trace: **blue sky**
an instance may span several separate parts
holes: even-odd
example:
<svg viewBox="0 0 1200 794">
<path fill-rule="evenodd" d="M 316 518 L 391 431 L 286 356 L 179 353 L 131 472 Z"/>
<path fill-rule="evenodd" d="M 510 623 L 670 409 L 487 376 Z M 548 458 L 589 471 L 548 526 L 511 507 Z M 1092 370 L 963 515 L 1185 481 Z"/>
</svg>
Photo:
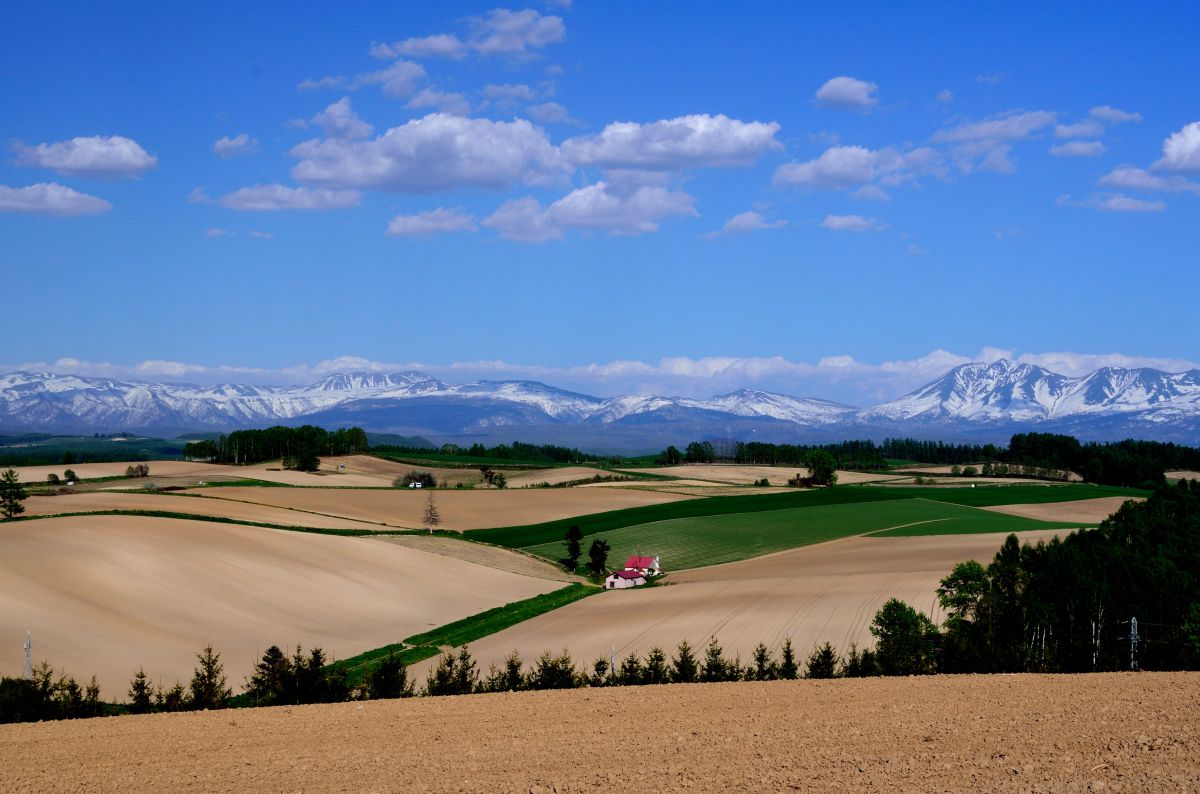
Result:
<svg viewBox="0 0 1200 794">
<path fill-rule="evenodd" d="M 419 367 L 449 380 L 531 377 L 601 395 L 640 390 L 704 395 L 746 385 L 862 403 L 893 395 L 966 360 L 1009 355 L 1074 375 L 1103 364 L 1196 367 L 1200 224 L 1200 7 L 1193 3 L 968 5 L 870 3 L 656 4 L 578 1 L 500 7 L 475 3 L 360 3 L 333 10 L 313 4 L 19 4 L 1 31 L 0 240 L 9 342 L 0 365 L 148 379 L 299 381 L 334 369 Z"/>
</svg>

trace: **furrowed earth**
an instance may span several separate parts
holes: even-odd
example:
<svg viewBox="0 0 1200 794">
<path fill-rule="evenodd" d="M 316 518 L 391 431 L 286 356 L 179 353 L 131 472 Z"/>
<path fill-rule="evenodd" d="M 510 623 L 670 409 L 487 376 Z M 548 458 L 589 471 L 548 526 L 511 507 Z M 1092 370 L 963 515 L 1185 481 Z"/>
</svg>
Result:
<svg viewBox="0 0 1200 794">
<path fill-rule="evenodd" d="M 177 714 L 0 726 L 0 789 L 13 792 L 374 791 L 546 792 L 611 791 L 629 786 L 656 791 L 1194 791 L 1200 788 L 1200 673 L 1112 673 L 1087 675 L 948 676 L 820 681 L 781 681 L 534 692 Z"/>
</svg>

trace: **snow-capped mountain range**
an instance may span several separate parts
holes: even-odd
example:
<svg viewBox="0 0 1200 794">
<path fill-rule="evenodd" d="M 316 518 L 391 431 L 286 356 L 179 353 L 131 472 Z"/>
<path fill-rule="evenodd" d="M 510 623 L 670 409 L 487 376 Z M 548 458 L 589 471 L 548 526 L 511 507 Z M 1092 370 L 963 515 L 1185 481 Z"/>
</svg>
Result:
<svg viewBox="0 0 1200 794">
<path fill-rule="evenodd" d="M 662 442 L 714 437 L 786 441 L 913 435 L 930 438 L 1006 440 L 1007 434 L 1021 430 L 1062 431 L 1093 439 L 1137 437 L 1200 443 L 1200 370 L 1172 374 L 1151 369 L 1102 368 L 1082 377 L 1067 377 L 1036 366 L 1002 361 L 965 364 L 907 395 L 867 408 L 746 389 L 705 399 L 637 395 L 597 398 L 530 381 L 483 381 L 453 386 L 419 372 L 335 374 L 308 386 L 194 385 L 126 382 L 58 374 L 15 372 L 0 376 L 0 430 L 54 432 L 134 431 L 151 433 L 224 430 L 280 424 L 358 425 L 372 431 L 418 434 L 436 438 L 503 437 L 597 445 L 596 439 L 607 439 L 610 447 L 653 447 Z"/>
</svg>

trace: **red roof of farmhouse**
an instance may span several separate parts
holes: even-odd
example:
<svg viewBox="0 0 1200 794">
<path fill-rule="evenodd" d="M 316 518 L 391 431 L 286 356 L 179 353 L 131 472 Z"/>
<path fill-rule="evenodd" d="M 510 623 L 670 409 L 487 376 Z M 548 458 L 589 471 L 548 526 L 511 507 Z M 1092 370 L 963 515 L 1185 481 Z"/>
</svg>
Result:
<svg viewBox="0 0 1200 794">
<path fill-rule="evenodd" d="M 654 558 L 647 556 L 630 556 L 627 560 L 625 566 L 628 569 L 637 569 L 650 568 L 654 567 Z"/>
<path fill-rule="evenodd" d="M 615 571 L 610 575 L 629 580 L 640 578 L 642 578 L 642 574 L 636 571 L 624 570 L 620 571 Z"/>
</svg>

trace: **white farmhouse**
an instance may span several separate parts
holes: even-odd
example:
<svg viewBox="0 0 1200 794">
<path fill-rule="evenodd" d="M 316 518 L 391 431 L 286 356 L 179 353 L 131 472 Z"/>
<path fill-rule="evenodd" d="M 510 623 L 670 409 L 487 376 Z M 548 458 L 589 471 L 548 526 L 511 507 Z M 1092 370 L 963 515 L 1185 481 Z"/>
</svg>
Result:
<svg viewBox="0 0 1200 794">
<path fill-rule="evenodd" d="M 646 584 L 646 579 L 644 575 L 636 571 L 624 570 L 612 572 L 605 581 L 605 589 L 621 589 L 638 586 Z"/>
</svg>

